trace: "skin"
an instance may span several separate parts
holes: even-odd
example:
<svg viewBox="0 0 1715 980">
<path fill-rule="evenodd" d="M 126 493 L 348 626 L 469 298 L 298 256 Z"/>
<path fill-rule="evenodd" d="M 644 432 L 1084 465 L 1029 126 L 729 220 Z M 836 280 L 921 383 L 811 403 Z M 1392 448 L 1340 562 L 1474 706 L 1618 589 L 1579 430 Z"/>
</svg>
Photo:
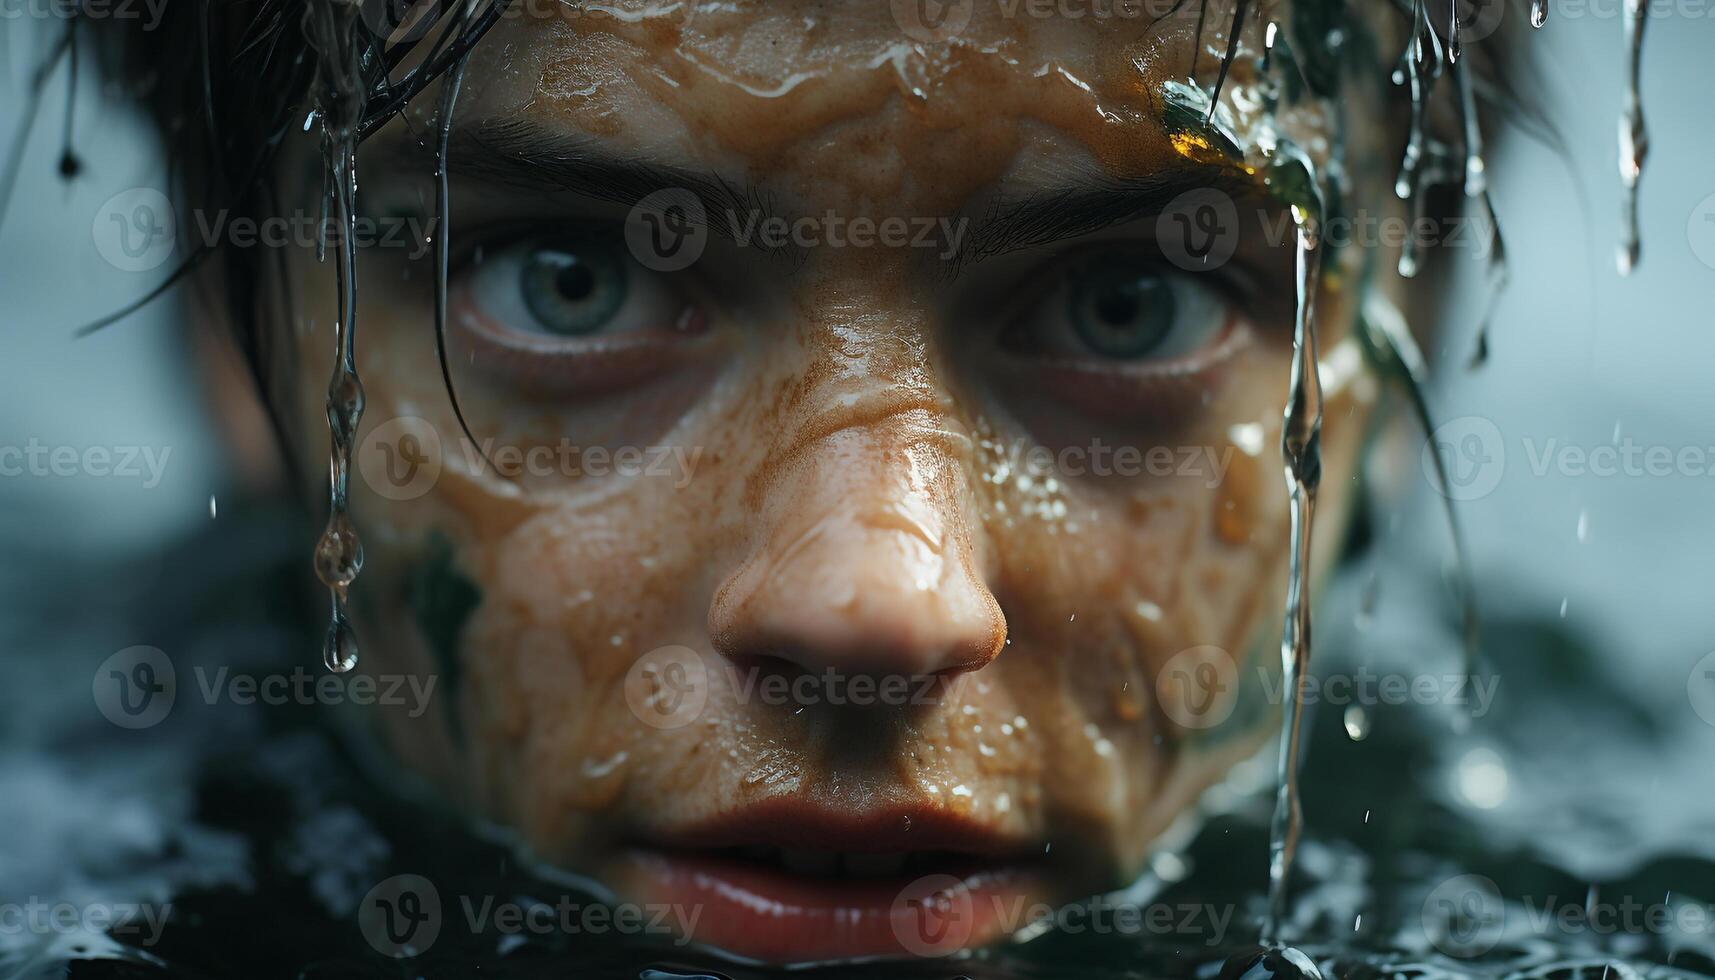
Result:
<svg viewBox="0 0 1715 980">
<path fill-rule="evenodd" d="M 367 566 L 354 591 L 364 671 L 456 674 L 419 718 L 382 710 L 381 729 L 399 754 L 466 808 L 516 827 L 534 853 L 630 889 L 634 870 L 610 859 L 615 844 L 668 837 L 700 820 L 765 800 L 805 800 L 852 813 L 913 806 L 961 816 L 1037 860 L 1041 897 L 1085 895 L 1129 881 L 1166 825 L 1267 732 L 1253 720 L 1196 733 L 1175 722 L 1175 685 L 1157 682 L 1181 650 L 1217 646 L 1245 673 L 1279 641 L 1288 519 L 1278 446 L 1291 354 L 1293 251 L 1250 225 L 1229 268 L 1247 280 L 1218 299 L 1226 326 L 1168 362 L 1117 363 L 1072 347 L 1055 330 L 1055 284 L 1097 252 L 1152 247 L 1154 216 L 953 266 L 936 250 L 906 247 L 743 248 L 716 234 L 691 270 L 658 277 L 669 313 L 621 337 L 631 353 L 582 341 L 524 355 L 457 252 L 509 222 L 623 221 L 628 202 L 513 184 L 480 164 L 483 147 L 466 146 L 455 165 L 450 340 L 455 387 L 475 435 L 489 446 L 671 446 L 696 463 L 656 475 L 528 474 L 505 480 L 466 450 L 434 356 L 430 264 L 385 253 L 362 259 L 357 362 L 368 392 L 365 435 L 402 416 L 425 420 L 441 442 L 442 473 L 424 495 L 389 501 L 359 474 L 352 485 Z M 514 19 L 497 26 L 468 71 L 456 127 L 501 154 L 500 123 L 528 123 L 537 136 L 580 139 L 580 148 L 757 185 L 772 209 L 790 214 L 966 219 L 976 239 L 985 216 L 1073 181 L 1217 180 L 1204 153 L 1163 129 L 1161 83 L 1189 72 L 1193 21 L 1006 20 L 986 4 L 954 42 L 912 43 L 884 5 L 737 4 L 652 15 Z M 1331 255 L 1318 308 L 1327 398 L 1317 567 L 1336 542 L 1374 389 L 1347 338 L 1359 249 Z M 289 258 L 297 322 L 299 458 L 309 474 L 325 465 L 324 394 L 333 351 L 331 270 L 305 251 Z M 414 212 L 432 193 L 410 147 L 432 119 L 434 93 L 364 150 L 366 207 Z M 801 677 L 936 678 L 911 704 L 762 703 L 746 682 Z M 674 645 L 694 650 L 700 711 L 672 728 L 644 723 L 638 708 L 661 681 L 650 652 Z M 1171 449 L 1171 471 L 1104 475 L 1021 460 L 1030 449 L 1087 451 L 1106 446 Z M 1256 80 L 1241 62 L 1223 97 L 1242 136 L 1256 133 Z M 1328 151 L 1326 108 L 1301 106 L 1282 125 L 1319 161 Z M 1356 197 L 1375 191 L 1362 164 L 1380 151 L 1355 142 L 1348 150 Z M 458 615 L 423 616 L 423 596 L 457 596 Z M 1283 213 L 1256 182 L 1240 213 Z M 1208 453 L 1192 474 L 1177 472 L 1186 452 Z M 687 330 L 673 319 L 687 306 L 701 312 Z M 1198 279 L 1158 261 L 1162 276 Z"/>
</svg>

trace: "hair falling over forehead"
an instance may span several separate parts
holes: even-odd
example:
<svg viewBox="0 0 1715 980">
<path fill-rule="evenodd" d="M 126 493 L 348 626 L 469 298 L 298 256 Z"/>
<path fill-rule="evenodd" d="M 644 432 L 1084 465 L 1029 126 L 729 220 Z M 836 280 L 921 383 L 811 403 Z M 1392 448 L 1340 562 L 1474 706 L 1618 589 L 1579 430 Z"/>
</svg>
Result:
<svg viewBox="0 0 1715 980">
<path fill-rule="evenodd" d="M 330 436 L 327 523 L 316 545 L 314 566 L 331 597 L 323 660 L 332 672 L 355 667 L 359 649 L 346 604 L 363 565 L 363 548 L 348 510 L 351 457 L 364 407 L 364 388 L 357 372 L 357 162 L 363 141 L 435 85 L 435 346 L 455 414 L 469 435 L 447 365 L 448 133 L 469 54 L 511 6 L 511 0 L 369 0 L 264 0 L 256 5 L 207 0 L 177 0 L 156 31 L 138 31 L 119 46 L 168 132 L 180 178 L 238 213 L 266 213 L 275 202 L 266 179 L 290 126 L 320 132 L 323 205 L 342 230 L 333 250 L 338 306 L 333 367 L 325 406 Z M 1344 199 L 1341 146 L 1321 169 L 1275 125 L 1278 111 L 1309 100 L 1337 101 L 1339 86 L 1355 81 L 1366 60 L 1351 56 L 1371 34 L 1376 12 L 1353 13 L 1354 0 L 1177 0 L 1170 15 L 1195 15 L 1197 45 L 1190 84 L 1173 83 L 1196 96 L 1203 127 L 1213 127 L 1229 72 L 1241 58 L 1254 58 L 1265 114 L 1256 158 L 1247 161 L 1271 194 L 1290 207 L 1296 228 L 1297 280 L 1291 377 L 1281 442 L 1291 509 L 1291 544 L 1281 656 L 1287 699 L 1271 847 L 1268 939 L 1277 938 L 1301 815 L 1297 785 L 1300 682 L 1311 655 L 1310 546 L 1319 476 L 1322 411 L 1314 304 L 1320 282 L 1326 204 Z M 1394 190 L 1417 218 L 1425 216 L 1432 190 L 1455 187 L 1491 220 L 1490 287 L 1497 292 L 1507 277 L 1487 176 L 1479 105 L 1518 109 L 1479 79 L 1464 41 L 1475 6 L 1459 0 L 1407 0 L 1399 10 L 1407 41 L 1390 75 L 1409 98 L 1411 123 Z M 1638 255 L 1635 202 L 1647 140 L 1637 93 L 1645 12 L 1643 0 L 1627 0 L 1628 73 L 1621 131 L 1624 230 L 1619 265 L 1628 272 Z M 1401 318 L 1377 297 L 1367 297 L 1359 336 L 1380 374 L 1402 386 L 1421 424 L 1430 424 L 1422 392 L 1423 360 Z M 255 254 L 217 256 L 226 273 L 227 299 L 243 351 L 265 395 L 269 389 L 269 339 L 260 328 L 265 279 Z M 30 80 L 30 99 L 0 183 L 0 219 L 42 91 L 64 60 L 75 64 L 80 18 L 72 17 Z M 202 244 L 155 289 L 118 313 L 83 328 L 86 333 L 119 320 L 166 290 L 214 253 Z M 1448 137 L 1434 131 L 1436 94 L 1445 80 L 1455 126 Z M 1219 58 L 1211 88 L 1197 88 L 1196 57 Z M 1415 276 L 1423 259 L 1409 241 L 1399 259 L 1400 275 Z M 1474 648 L 1475 623 L 1468 581 L 1462 581 L 1468 651 Z M 1529 23 L 1540 28 L 1549 17 L 1548 0 L 1530 0 Z M 1489 343 L 1486 315 L 1473 361 L 1480 364 Z M 70 180 L 79 169 L 68 145 L 61 173 Z"/>
</svg>

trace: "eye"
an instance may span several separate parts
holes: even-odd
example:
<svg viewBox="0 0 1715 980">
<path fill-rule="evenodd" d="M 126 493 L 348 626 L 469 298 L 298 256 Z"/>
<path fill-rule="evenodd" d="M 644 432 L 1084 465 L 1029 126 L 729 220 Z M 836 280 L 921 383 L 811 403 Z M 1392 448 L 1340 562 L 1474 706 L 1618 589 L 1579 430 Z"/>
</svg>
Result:
<svg viewBox="0 0 1715 980">
<path fill-rule="evenodd" d="M 672 326 L 684 309 L 660 275 L 635 263 L 620 242 L 592 234 L 562 233 L 529 238 L 477 259 L 467 272 L 470 303 L 488 328 L 499 333 L 524 334 L 528 339 L 559 338 L 574 340 Z"/>
<path fill-rule="evenodd" d="M 1005 343 L 1027 353 L 1050 358 L 1081 359 L 1126 363 L 1171 361 L 1199 351 L 1219 338 L 1230 320 L 1226 300 L 1193 276 L 1166 269 L 1145 254 L 1124 251 L 1083 257 L 1063 266 L 1053 287 L 1043 294 L 1008 331 Z"/>
</svg>

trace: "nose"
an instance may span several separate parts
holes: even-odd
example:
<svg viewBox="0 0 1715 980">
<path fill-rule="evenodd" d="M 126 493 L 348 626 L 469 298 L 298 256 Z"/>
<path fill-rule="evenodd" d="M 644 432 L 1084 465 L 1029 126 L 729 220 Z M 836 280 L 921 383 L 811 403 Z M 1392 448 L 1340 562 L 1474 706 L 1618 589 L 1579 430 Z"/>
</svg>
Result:
<svg viewBox="0 0 1715 980">
<path fill-rule="evenodd" d="M 849 674 L 924 676 L 976 670 L 993 660 L 1005 643 L 1006 622 L 980 568 L 979 526 L 955 445 L 961 437 L 928 409 L 904 409 L 865 424 L 840 427 L 794 444 L 760 496 L 757 518 L 760 529 L 748 554 L 717 591 L 708 617 L 715 648 L 737 660 L 783 661 L 813 673 L 828 670 Z"/>
</svg>

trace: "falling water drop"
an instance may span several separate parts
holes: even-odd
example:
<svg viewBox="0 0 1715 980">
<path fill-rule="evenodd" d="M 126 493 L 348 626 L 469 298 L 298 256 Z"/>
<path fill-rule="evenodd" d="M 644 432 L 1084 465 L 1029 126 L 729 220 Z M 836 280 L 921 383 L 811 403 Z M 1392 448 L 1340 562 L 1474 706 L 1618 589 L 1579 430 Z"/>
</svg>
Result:
<svg viewBox="0 0 1715 980">
<path fill-rule="evenodd" d="M 1530 10 L 1530 22 L 1533 28 L 1541 29 L 1545 24 L 1548 16 L 1548 0 L 1532 0 Z"/>
<path fill-rule="evenodd" d="M 1637 213 L 1638 186 L 1648 149 L 1648 134 L 1643 116 L 1639 88 L 1641 69 L 1641 52 L 1647 13 L 1646 0 L 1626 0 L 1627 80 L 1619 129 L 1619 166 L 1622 186 L 1621 239 L 1616 256 L 1618 271 L 1628 276 L 1637 264 L 1640 252 Z"/>
<path fill-rule="evenodd" d="M 1442 39 L 1432 26 L 1424 0 L 1413 0 L 1411 35 L 1395 78 L 1408 84 L 1411 104 L 1411 116 L 1407 144 L 1395 187 L 1396 195 L 1409 204 L 1414 224 L 1426 217 L 1427 199 L 1423 192 L 1429 153 L 1428 114 L 1434 82 L 1441 72 L 1443 50 Z M 1406 236 L 1399 258 L 1399 275 L 1409 278 L 1417 274 L 1419 263 L 1414 236 Z"/>
</svg>

